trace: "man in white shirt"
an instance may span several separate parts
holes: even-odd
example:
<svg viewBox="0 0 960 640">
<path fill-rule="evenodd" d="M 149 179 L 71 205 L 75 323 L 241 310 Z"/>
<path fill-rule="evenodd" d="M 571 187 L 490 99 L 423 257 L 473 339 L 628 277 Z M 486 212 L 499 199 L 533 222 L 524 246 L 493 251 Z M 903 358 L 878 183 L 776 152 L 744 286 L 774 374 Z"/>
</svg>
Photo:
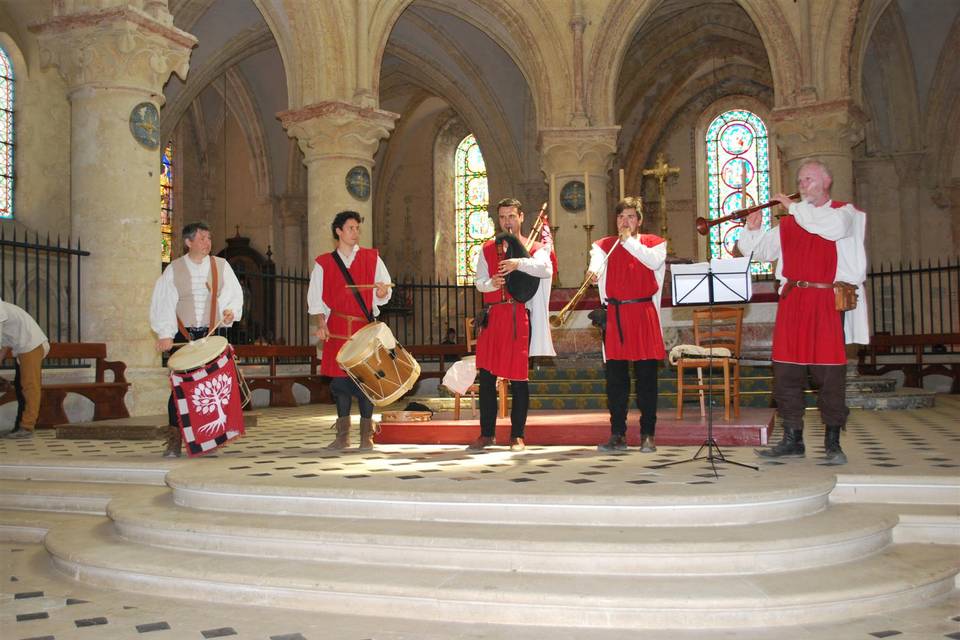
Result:
<svg viewBox="0 0 960 640">
<path fill-rule="evenodd" d="M 38 417 L 41 398 L 41 364 L 50 347 L 47 338 L 33 318 L 20 307 L 0 300 L 0 348 L 3 352 L 1 357 L 7 357 L 9 352 L 15 359 L 15 376 L 14 383 L 18 404 L 17 418 L 13 430 L 5 435 L 9 438 L 27 438 L 32 437 Z"/>
<path fill-rule="evenodd" d="M 175 340 L 185 342 L 205 337 L 212 327 L 226 328 L 242 318 L 243 292 L 240 283 L 226 259 L 210 256 L 212 245 L 209 227 L 204 222 L 194 222 L 183 227 L 182 237 L 188 253 L 170 263 L 158 279 L 153 292 L 150 313 L 151 327 L 158 337 L 157 351 L 169 352 Z M 182 443 L 174 398 L 172 393 L 168 405 L 169 430 L 165 457 L 179 457 Z"/>
<path fill-rule="evenodd" d="M 361 450 L 372 450 L 374 443 L 373 404 L 363 393 L 359 387 L 338 364 L 336 358 L 343 345 L 358 331 L 379 316 L 379 308 L 387 303 L 392 295 L 390 275 L 377 250 L 359 247 L 361 216 L 355 211 L 340 211 L 330 226 L 337 245 L 334 251 L 317 256 L 311 276 L 307 298 L 309 314 L 315 316 L 317 325 L 315 336 L 324 344 L 321 362 L 321 374 L 331 377 L 330 389 L 337 407 L 336 436 L 326 449 L 341 450 L 349 446 L 350 412 L 353 397 L 357 398 L 360 412 Z M 354 286 L 349 286 L 347 273 Z"/>
</svg>

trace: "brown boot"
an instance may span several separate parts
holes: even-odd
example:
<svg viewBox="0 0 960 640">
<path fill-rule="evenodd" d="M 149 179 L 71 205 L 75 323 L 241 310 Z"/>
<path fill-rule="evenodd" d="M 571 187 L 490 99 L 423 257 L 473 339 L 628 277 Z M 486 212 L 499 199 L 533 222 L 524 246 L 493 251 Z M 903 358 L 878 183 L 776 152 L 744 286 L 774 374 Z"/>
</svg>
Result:
<svg viewBox="0 0 960 640">
<path fill-rule="evenodd" d="M 338 417 L 335 423 L 336 431 L 336 439 L 325 447 L 328 450 L 342 450 L 349 447 L 350 441 L 350 416 Z"/>
<path fill-rule="evenodd" d="M 181 455 L 182 439 L 180 427 L 170 426 L 168 428 L 166 443 L 166 448 L 163 454 L 163 457 L 168 458 L 179 458 Z"/>
<path fill-rule="evenodd" d="M 371 418 L 360 418 L 360 432 L 361 440 L 359 448 L 361 450 L 372 450 L 374 447 L 374 437 L 380 430 L 379 424 L 375 423 Z"/>
</svg>

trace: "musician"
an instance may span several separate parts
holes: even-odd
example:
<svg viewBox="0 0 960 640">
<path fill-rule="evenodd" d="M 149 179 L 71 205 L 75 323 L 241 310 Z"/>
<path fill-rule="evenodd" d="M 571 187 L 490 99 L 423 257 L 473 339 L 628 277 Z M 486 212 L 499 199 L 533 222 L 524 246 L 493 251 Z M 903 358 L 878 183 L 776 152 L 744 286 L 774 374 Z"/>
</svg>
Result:
<svg viewBox="0 0 960 640">
<path fill-rule="evenodd" d="M 477 263 L 475 286 L 483 295 L 487 319 L 478 336 L 476 351 L 476 364 L 479 374 L 479 395 L 481 435 L 467 447 L 473 451 L 482 450 L 495 443 L 497 408 L 496 382 L 499 377 L 510 381 L 512 402 L 510 450 L 519 451 L 525 449 L 524 436 L 529 403 L 528 369 L 530 356 L 555 356 L 548 318 L 548 308 L 553 270 L 550 246 L 534 242 L 529 249 L 530 257 L 509 257 L 507 248 L 525 245 L 529 242 L 520 232 L 524 216 L 520 201 L 506 197 L 497 203 L 497 213 L 500 229 L 512 237 L 499 241 L 492 239 L 483 244 Z M 520 303 L 509 290 L 508 279 L 517 277 L 527 273 L 527 283 L 533 290 L 532 298 Z"/>
<path fill-rule="evenodd" d="M 0 300 L 0 360 L 12 355 L 15 365 L 14 388 L 18 404 L 17 415 L 12 430 L 4 435 L 8 438 L 32 438 L 39 414 L 41 395 L 41 364 L 50 348 L 48 339 L 32 316 L 18 306 Z"/>
<path fill-rule="evenodd" d="M 626 451 L 627 416 L 630 387 L 629 364 L 633 363 L 636 399 L 640 412 L 641 452 L 656 452 L 655 431 L 657 416 L 657 365 L 665 356 L 660 317 L 660 304 L 666 257 L 666 240 L 655 235 L 640 233 L 642 201 L 638 198 L 628 197 L 620 201 L 615 207 L 618 235 L 599 239 L 591 248 L 589 271 L 597 280 L 601 301 L 606 309 L 606 324 L 603 334 L 603 355 L 605 362 L 607 399 L 611 425 L 611 435 L 608 441 L 597 446 L 600 451 Z"/>
<path fill-rule="evenodd" d="M 388 302 L 392 294 L 390 287 L 390 275 L 377 250 L 361 247 L 359 243 L 362 219 L 358 212 L 350 211 L 338 212 L 330 226 L 337 246 L 333 252 L 318 256 L 312 272 L 307 296 L 308 313 L 316 317 L 316 336 L 324 345 L 320 373 L 332 377 L 330 387 L 337 408 L 336 437 L 326 448 L 332 450 L 341 450 L 349 446 L 350 412 L 353 397 L 357 397 L 360 413 L 361 450 L 372 449 L 374 444 L 373 404 L 336 361 L 337 353 L 350 337 L 379 315 L 379 308 Z"/>
<path fill-rule="evenodd" d="M 157 280 L 153 292 L 150 311 L 150 326 L 158 337 L 156 347 L 158 351 L 168 352 L 175 342 L 186 342 L 207 336 L 211 327 L 217 327 L 216 333 L 225 333 L 225 329 L 241 319 L 243 308 L 243 290 L 229 263 L 225 259 L 210 255 L 212 244 L 210 229 L 204 222 L 193 222 L 183 227 L 182 236 L 186 251 L 184 255 L 172 261 Z M 175 399 L 172 392 L 168 402 L 169 429 L 164 457 L 180 457 L 182 441 Z"/>
<path fill-rule="evenodd" d="M 827 464 L 846 464 L 847 458 L 840 445 L 840 431 L 845 428 L 848 411 L 845 404 L 846 363 L 845 342 L 866 344 L 869 338 L 863 282 L 866 278 L 866 257 L 864 244 L 866 215 L 851 204 L 831 200 L 832 175 L 827 166 L 818 160 L 807 160 L 800 165 L 797 176 L 801 202 L 795 203 L 781 193 L 774 198 L 792 214 L 782 219 L 778 227 L 762 232 L 760 210 L 748 216 L 738 242 L 741 253 L 760 261 L 777 261 L 776 274 L 781 286 L 773 339 L 774 394 L 784 429 L 783 439 L 772 448 L 756 451 L 763 457 L 802 457 L 806 454 L 803 438 L 804 392 L 808 372 L 819 389 L 817 403 L 825 429 L 824 443 Z M 841 313 L 836 310 L 834 283 L 839 281 L 857 285 L 858 304 L 852 312 Z"/>
</svg>

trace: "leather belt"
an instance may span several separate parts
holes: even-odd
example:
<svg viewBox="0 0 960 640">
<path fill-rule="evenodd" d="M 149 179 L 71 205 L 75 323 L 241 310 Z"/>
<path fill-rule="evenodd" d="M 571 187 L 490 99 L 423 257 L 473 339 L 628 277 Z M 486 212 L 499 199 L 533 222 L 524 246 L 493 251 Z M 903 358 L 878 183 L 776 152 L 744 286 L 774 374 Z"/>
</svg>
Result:
<svg viewBox="0 0 960 640">
<path fill-rule="evenodd" d="M 789 278 L 780 293 L 780 298 L 782 299 L 786 298 L 790 291 L 794 288 L 805 288 L 828 289 L 834 289 L 834 283 L 830 283 L 806 281 L 789 280 Z"/>
<path fill-rule="evenodd" d="M 621 300 L 608 297 L 606 301 L 608 305 L 614 305 L 619 339 L 622 345 L 624 343 L 620 314 L 620 305 L 649 302 L 653 300 L 652 296 L 649 297 L 637 298 Z"/>
<path fill-rule="evenodd" d="M 526 309 L 524 303 L 511 299 L 501 301 L 490 303 L 486 306 L 490 307 L 505 304 L 509 304 L 513 305 L 512 309 L 513 333 L 513 339 L 516 340 L 517 336 L 517 306 L 523 307 L 529 317 L 529 310 Z M 532 330 L 529 335 L 532 336 Z"/>
</svg>

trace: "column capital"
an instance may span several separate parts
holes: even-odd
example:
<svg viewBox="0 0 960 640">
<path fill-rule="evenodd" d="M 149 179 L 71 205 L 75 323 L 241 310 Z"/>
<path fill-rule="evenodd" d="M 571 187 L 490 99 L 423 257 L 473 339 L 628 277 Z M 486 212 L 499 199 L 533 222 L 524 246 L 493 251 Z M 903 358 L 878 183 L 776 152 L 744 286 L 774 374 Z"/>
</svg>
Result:
<svg viewBox="0 0 960 640">
<path fill-rule="evenodd" d="M 849 100 L 838 100 L 797 107 L 787 107 L 774 110 L 771 117 L 771 123 L 779 146 L 787 162 L 813 156 L 823 155 L 834 156 L 838 155 L 850 156 L 851 148 L 863 140 L 866 117 L 862 110 Z"/>
<path fill-rule="evenodd" d="M 581 173 L 587 170 L 593 173 L 604 173 L 609 169 L 617 147 L 617 140 L 620 130 L 619 126 L 611 127 L 567 128 L 551 128 L 541 129 L 538 143 L 541 153 L 541 167 L 545 174 Z"/>
<path fill-rule="evenodd" d="M 348 158 L 370 165 L 380 141 L 392 132 L 399 114 L 337 101 L 325 101 L 295 110 L 280 112 L 278 116 L 290 137 L 296 138 L 307 164 L 322 158 Z"/>
<path fill-rule="evenodd" d="M 42 67 L 56 67 L 66 82 L 71 95 L 80 89 L 121 88 L 147 93 L 162 104 L 164 86 L 172 72 L 186 80 L 191 50 L 198 42 L 194 36 L 173 26 L 172 18 L 163 3 L 141 0 L 142 8 L 127 5 L 104 8 L 88 8 L 88 3 L 76 0 L 68 4 L 71 14 L 57 9 L 50 20 L 28 27 L 38 38 Z"/>
</svg>

